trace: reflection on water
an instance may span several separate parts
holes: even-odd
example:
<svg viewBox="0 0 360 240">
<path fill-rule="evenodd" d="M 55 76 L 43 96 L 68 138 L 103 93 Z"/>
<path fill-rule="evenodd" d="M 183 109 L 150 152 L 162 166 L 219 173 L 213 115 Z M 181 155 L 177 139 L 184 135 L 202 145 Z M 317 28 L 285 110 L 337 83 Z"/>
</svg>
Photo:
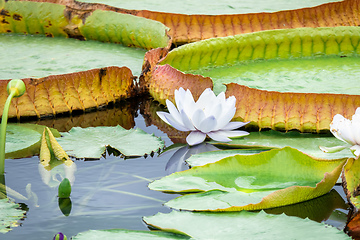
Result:
<svg viewBox="0 0 360 240">
<path fill-rule="evenodd" d="M 126 129 L 131 129 L 136 125 L 134 120 L 136 116 L 138 108 L 138 99 L 132 99 L 132 101 L 121 101 L 121 102 L 100 110 L 71 116 L 62 116 L 54 118 L 46 118 L 31 122 L 37 124 L 38 124 L 57 129 L 60 132 L 65 132 L 69 131 L 73 127 L 80 127 L 84 128 L 88 127 L 105 126 L 114 126 L 119 125 Z"/>
<path fill-rule="evenodd" d="M 205 152 L 214 151 L 220 149 L 208 143 L 203 143 L 198 145 L 193 146 L 185 145 L 181 145 L 165 152 L 164 155 L 167 155 L 172 153 L 172 155 L 169 159 L 168 163 L 166 165 L 165 170 L 166 170 L 168 174 L 172 173 L 189 169 L 189 164 L 185 161 L 193 155 Z"/>
</svg>

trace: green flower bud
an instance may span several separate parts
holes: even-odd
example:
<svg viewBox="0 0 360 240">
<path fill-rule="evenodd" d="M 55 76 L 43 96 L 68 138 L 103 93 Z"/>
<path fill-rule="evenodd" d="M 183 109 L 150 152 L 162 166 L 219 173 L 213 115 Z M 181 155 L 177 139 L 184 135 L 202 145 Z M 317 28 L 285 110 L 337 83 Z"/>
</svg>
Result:
<svg viewBox="0 0 360 240">
<path fill-rule="evenodd" d="M 15 91 L 15 93 L 14 97 L 19 97 L 23 95 L 25 93 L 26 89 L 25 83 L 20 79 L 13 79 L 8 83 L 7 87 L 7 91 L 10 96 L 11 91 L 12 92 Z"/>
<path fill-rule="evenodd" d="M 58 197 L 61 198 L 69 198 L 71 193 L 71 184 L 68 178 L 64 178 L 60 184 L 58 190 Z"/>
</svg>

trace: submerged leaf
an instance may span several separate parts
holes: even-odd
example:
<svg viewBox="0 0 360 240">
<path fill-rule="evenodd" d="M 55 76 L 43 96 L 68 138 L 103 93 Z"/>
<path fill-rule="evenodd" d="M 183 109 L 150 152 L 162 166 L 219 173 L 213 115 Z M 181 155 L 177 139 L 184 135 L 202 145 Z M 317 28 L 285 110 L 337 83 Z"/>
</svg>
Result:
<svg viewBox="0 0 360 240">
<path fill-rule="evenodd" d="M 5 198 L 6 199 L 0 199 L 0 213 L 1 211 L 0 220 L 0 233 L 5 233 L 13 229 L 10 229 L 17 226 L 18 226 L 18 221 L 24 217 L 25 211 L 19 209 L 19 205 L 11 202 L 9 202 L 9 200 Z"/>
<path fill-rule="evenodd" d="M 100 158 L 105 153 L 106 147 L 110 147 L 119 151 L 126 156 L 142 156 L 159 150 L 164 147 L 164 142 L 160 139 L 147 133 L 140 129 L 133 129 L 127 130 L 119 126 L 114 127 L 92 127 L 86 128 L 74 127 L 68 132 L 61 133 L 62 137 L 57 139 L 58 142 L 69 155 L 78 158 Z"/>
<path fill-rule="evenodd" d="M 243 239 L 351 239 L 344 232 L 332 227 L 306 219 L 302 219 L 295 217 L 291 217 L 284 215 L 270 215 L 262 211 L 258 213 L 254 212 L 245 212 L 247 211 L 228 213 L 204 213 L 179 211 L 173 211 L 168 214 L 161 213 L 148 217 L 144 217 L 144 221 L 152 227 L 169 232 L 180 232 L 188 235 L 195 239 L 239 239 L 239 235 Z"/>
<path fill-rule="evenodd" d="M 199 167 L 195 167 L 187 171 L 179 172 L 155 181 L 148 185 L 150 189 L 168 192 L 200 192 L 179 197 L 166 203 L 167 206 L 174 208 L 201 211 L 234 211 L 264 209 L 288 205 L 304 201 L 315 198 L 329 192 L 336 182 L 339 177 L 343 166 L 346 160 L 332 160 L 332 161 L 316 159 L 310 157 L 294 149 L 287 147 L 283 149 L 276 149 L 252 155 L 237 155 L 225 158 L 215 163 L 209 164 Z"/>
</svg>

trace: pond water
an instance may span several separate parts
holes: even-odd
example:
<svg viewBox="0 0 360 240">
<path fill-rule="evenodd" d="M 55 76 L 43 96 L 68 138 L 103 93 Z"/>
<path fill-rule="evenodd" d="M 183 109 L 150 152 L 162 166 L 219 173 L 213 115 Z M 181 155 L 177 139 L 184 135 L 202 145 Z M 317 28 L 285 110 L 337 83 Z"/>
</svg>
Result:
<svg viewBox="0 0 360 240">
<path fill-rule="evenodd" d="M 142 221 L 142 216 L 150 216 L 160 212 L 170 212 L 169 208 L 162 206 L 165 202 L 178 196 L 177 194 L 167 194 L 149 190 L 147 186 L 149 182 L 158 179 L 175 171 L 187 169 L 182 156 L 173 157 L 175 151 L 170 151 L 152 156 L 126 159 L 108 154 L 99 160 L 75 160 L 76 168 L 65 172 L 62 164 L 52 170 L 52 174 L 44 170 L 37 156 L 27 158 L 6 160 L 6 186 L 28 198 L 28 200 L 21 200 L 8 190 L 8 194 L 27 211 L 25 219 L 21 220 L 19 227 L 13 228 L 10 232 L 1 235 L 1 239 L 11 240 L 20 239 L 52 239 L 53 235 L 60 231 L 69 237 L 90 229 L 102 229 L 121 228 L 135 230 L 147 230 L 147 226 Z M 308 217 L 316 221 L 323 221 L 340 229 L 344 228 L 347 218 L 347 205 L 341 186 L 335 186 L 333 191 L 324 196 L 307 202 L 286 207 L 267 210 L 268 213 L 278 214 L 284 212 L 289 215 L 295 215 L 303 218 Z M 36 123 L 51 126 L 57 126 L 59 130 L 66 129 L 84 124 L 79 117 L 95 119 L 92 115 L 99 113 L 101 120 L 97 121 L 92 121 L 95 126 L 99 121 L 106 125 L 122 124 L 127 121 L 119 118 L 113 120 L 114 112 L 123 112 L 124 105 L 103 111 L 73 117 L 54 119 L 48 119 Z M 134 119 L 134 126 L 163 139 L 167 147 L 180 139 L 174 138 L 170 139 L 166 133 L 159 130 L 160 126 L 150 125 L 149 111 L 137 110 Z M 71 199 L 72 207 L 69 215 L 65 216 L 59 208 L 57 193 L 57 186 L 64 176 L 75 179 L 72 190 Z M 142 113 L 147 113 L 143 117 Z"/>
</svg>

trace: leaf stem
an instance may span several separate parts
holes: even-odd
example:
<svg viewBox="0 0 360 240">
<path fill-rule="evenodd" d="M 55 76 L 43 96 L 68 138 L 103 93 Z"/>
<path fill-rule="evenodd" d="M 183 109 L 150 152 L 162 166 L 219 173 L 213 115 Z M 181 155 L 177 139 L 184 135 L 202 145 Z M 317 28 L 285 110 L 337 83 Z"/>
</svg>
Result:
<svg viewBox="0 0 360 240">
<path fill-rule="evenodd" d="M 15 90 L 11 90 L 9 95 L 5 103 L 4 107 L 1 121 L 0 134 L 0 175 L 2 175 L 4 174 L 5 164 L 5 150 L 6 134 L 6 130 L 8 118 L 8 113 L 11 101 L 14 96 L 15 96 L 16 92 Z"/>
</svg>

